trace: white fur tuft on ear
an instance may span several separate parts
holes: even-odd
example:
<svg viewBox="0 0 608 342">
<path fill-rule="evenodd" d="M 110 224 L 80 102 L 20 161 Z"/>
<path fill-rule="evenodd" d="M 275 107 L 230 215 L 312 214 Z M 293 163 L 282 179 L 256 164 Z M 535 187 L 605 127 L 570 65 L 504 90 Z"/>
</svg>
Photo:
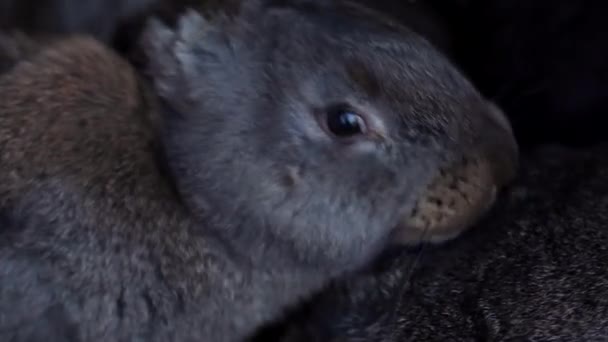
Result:
<svg viewBox="0 0 608 342">
<path fill-rule="evenodd" d="M 197 65 L 203 63 L 214 62 L 218 62 L 218 56 L 221 52 L 222 47 L 218 43 L 219 39 L 223 38 L 223 34 L 197 12 L 193 10 L 189 10 L 178 20 L 177 35 L 177 39 L 174 53 L 182 68 L 182 72 L 186 75 L 195 75 L 197 72 Z"/>
<path fill-rule="evenodd" d="M 141 46 L 146 55 L 148 64 L 147 72 L 152 78 L 157 92 L 161 97 L 166 98 L 173 96 L 176 90 L 174 85 L 177 83 L 181 73 L 179 62 L 176 58 L 174 53 L 176 40 L 176 33 L 157 19 L 152 17 L 147 23 L 141 39 Z"/>
<path fill-rule="evenodd" d="M 182 106 L 199 100 L 201 90 L 206 82 L 213 82 L 213 75 L 222 75 L 221 78 L 226 78 L 224 74 L 233 69 L 235 56 L 234 47 L 225 26 L 226 21 L 220 19 L 208 20 L 195 10 L 189 9 L 179 19 L 175 29 L 168 27 L 156 19 L 150 19 L 143 35 L 142 45 L 148 61 L 147 72 L 153 80 L 157 92 L 160 97 L 172 103 L 178 103 Z"/>
<path fill-rule="evenodd" d="M 210 25 L 203 17 L 203 16 L 196 11 L 192 9 L 188 9 L 178 20 L 178 29 L 180 40 L 188 42 L 194 41 L 200 38 L 201 32 L 202 30 Z"/>
<path fill-rule="evenodd" d="M 194 10 L 190 9 L 181 16 L 175 29 L 170 28 L 157 19 L 150 19 L 143 34 L 141 43 L 148 62 L 147 73 L 152 79 L 157 93 L 160 97 L 170 102 L 187 103 L 194 89 L 192 82 L 198 78 L 204 68 L 200 67 L 202 63 L 217 62 L 216 52 L 219 31 L 213 29 L 211 24 L 201 15 Z"/>
</svg>

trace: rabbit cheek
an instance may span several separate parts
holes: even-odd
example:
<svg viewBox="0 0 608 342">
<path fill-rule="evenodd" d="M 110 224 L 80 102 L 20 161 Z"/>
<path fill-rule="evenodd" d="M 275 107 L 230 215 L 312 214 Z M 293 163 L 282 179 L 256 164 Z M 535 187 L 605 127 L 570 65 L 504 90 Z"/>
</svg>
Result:
<svg viewBox="0 0 608 342">
<path fill-rule="evenodd" d="M 413 245 L 425 242 L 439 243 L 454 239 L 474 225 L 493 205 L 498 191 L 503 186 L 494 174 L 492 165 L 490 161 L 478 158 L 465 158 L 458 162 L 456 166 L 441 171 L 438 176 L 422 194 L 412 212 L 402 219 L 400 226 L 396 229 L 393 242 L 397 244 Z"/>
</svg>

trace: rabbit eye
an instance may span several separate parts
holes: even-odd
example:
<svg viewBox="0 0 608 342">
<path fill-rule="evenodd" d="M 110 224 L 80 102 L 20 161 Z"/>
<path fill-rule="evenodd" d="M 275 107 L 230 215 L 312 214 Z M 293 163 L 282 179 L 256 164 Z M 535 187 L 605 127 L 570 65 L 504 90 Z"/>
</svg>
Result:
<svg viewBox="0 0 608 342">
<path fill-rule="evenodd" d="M 337 107 L 329 110 L 327 114 L 327 127 L 331 133 L 338 137 L 349 137 L 360 134 L 365 134 L 367 128 L 364 120 L 361 115 L 346 107 Z"/>
</svg>

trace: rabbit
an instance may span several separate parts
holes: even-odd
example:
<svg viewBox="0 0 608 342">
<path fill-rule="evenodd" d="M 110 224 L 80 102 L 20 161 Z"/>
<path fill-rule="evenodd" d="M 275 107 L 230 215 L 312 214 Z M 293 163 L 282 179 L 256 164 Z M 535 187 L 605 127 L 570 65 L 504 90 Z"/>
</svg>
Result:
<svg viewBox="0 0 608 342">
<path fill-rule="evenodd" d="M 499 108 L 486 99 L 428 41 L 366 9 L 348 3 L 247 0 L 216 9 L 212 17 L 191 8 L 173 26 L 151 19 L 140 38 L 147 65 L 141 73 L 106 45 L 91 37 L 77 35 L 50 39 L 23 59 L 18 56 L 0 77 L 0 279 L 0 341 L 241 341 L 260 327 L 279 318 L 337 278 L 364 269 L 389 246 L 450 240 L 484 215 L 496 195 L 516 174 L 519 152 L 509 124 Z M 440 237 L 413 241 L 415 230 L 435 232 Z M 27 46 L 4 37 L 0 46 Z M 453 197 L 443 204 L 436 196 L 448 193 Z"/>
<path fill-rule="evenodd" d="M 540 1 L 522 3 L 503 0 L 408 0 L 353 0 L 402 23 L 428 40 L 445 55 L 472 81 L 482 94 L 496 102 L 509 117 L 520 146 L 531 147 L 541 143 L 556 142 L 585 146 L 606 138 L 603 131 L 605 87 L 602 83 L 608 72 L 604 66 L 604 39 L 603 16 L 605 5 L 600 2 Z M 140 57 L 136 44 L 144 22 L 150 15 L 161 15 L 171 22 L 188 6 L 200 3 L 212 3 L 218 0 L 78 0 L 0 0 L 0 27 L 26 29 L 31 32 L 87 33 L 109 44 L 137 64 Z"/>
<path fill-rule="evenodd" d="M 266 341 L 443 341 L 607 341 L 608 332 L 608 199 L 605 195 L 608 191 L 608 147 L 605 143 L 583 149 L 559 145 L 542 145 L 522 155 L 519 176 L 485 219 L 460 237 L 440 246 L 413 249 L 399 248 L 386 253 L 373 270 L 333 284 L 328 290 L 311 301 L 306 308 L 294 314 L 286 325 L 265 331 Z"/>
</svg>

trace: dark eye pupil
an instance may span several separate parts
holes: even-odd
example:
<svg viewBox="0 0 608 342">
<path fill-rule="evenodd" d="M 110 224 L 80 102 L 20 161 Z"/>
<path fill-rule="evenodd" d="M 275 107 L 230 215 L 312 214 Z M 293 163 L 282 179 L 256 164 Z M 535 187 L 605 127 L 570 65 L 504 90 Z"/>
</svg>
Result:
<svg viewBox="0 0 608 342">
<path fill-rule="evenodd" d="M 347 110 L 336 110 L 329 113 L 328 118 L 328 127 L 331 132 L 337 136 L 344 137 L 351 136 L 363 133 L 363 128 L 364 130 L 362 119 L 359 115 Z"/>
</svg>

